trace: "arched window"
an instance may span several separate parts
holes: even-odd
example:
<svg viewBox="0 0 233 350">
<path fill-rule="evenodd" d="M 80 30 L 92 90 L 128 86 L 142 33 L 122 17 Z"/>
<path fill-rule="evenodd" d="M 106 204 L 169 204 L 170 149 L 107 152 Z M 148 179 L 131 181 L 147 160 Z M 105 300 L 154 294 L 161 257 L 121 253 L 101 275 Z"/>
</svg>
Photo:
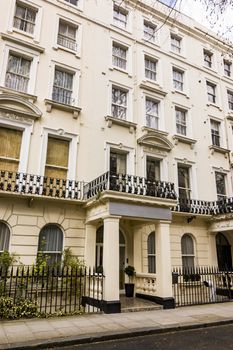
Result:
<svg viewBox="0 0 233 350">
<path fill-rule="evenodd" d="M 155 232 L 151 232 L 148 237 L 147 243 L 148 261 L 148 273 L 156 273 L 156 254 L 155 237 Z"/>
<path fill-rule="evenodd" d="M 194 245 L 193 238 L 188 234 L 184 234 L 181 239 L 181 246 L 182 262 L 182 266 L 185 268 L 190 268 L 194 267 L 194 261 L 195 257 L 194 250 Z"/>
<path fill-rule="evenodd" d="M 62 255 L 63 243 L 63 234 L 61 230 L 58 226 L 53 224 L 49 224 L 49 225 L 44 226 L 40 232 L 39 238 L 38 249 L 38 253 L 42 253 L 44 255 L 49 259 L 47 260 L 49 265 L 60 264 Z"/>
<path fill-rule="evenodd" d="M 7 251 L 9 250 L 10 232 L 9 228 L 4 222 L 0 221 L 0 255 L 3 251 Z"/>
<path fill-rule="evenodd" d="M 102 273 L 103 269 L 103 226 L 101 226 L 96 232 L 96 271 L 100 273 Z"/>
</svg>

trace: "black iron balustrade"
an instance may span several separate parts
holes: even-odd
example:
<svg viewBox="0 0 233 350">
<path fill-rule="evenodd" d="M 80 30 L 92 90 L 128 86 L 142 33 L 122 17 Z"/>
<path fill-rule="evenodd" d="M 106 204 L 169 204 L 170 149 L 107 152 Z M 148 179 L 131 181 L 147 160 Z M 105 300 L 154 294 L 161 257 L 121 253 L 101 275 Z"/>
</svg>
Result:
<svg viewBox="0 0 233 350">
<path fill-rule="evenodd" d="M 58 198 L 70 199 L 83 200 L 83 182 L 73 180 L 59 179 L 43 176 L 37 175 L 33 175 L 25 173 L 5 171 L 0 171 L 0 191 L 32 195 L 37 195 Z"/>
<path fill-rule="evenodd" d="M 228 198 L 217 201 L 210 201 L 191 199 L 180 198 L 179 197 L 177 206 L 173 208 L 174 211 L 181 212 L 185 212 L 195 214 L 210 215 L 214 215 L 228 213 L 232 213 L 233 211 L 233 198 L 231 197 L 232 198 Z"/>
<path fill-rule="evenodd" d="M 120 192 L 145 196 L 150 196 L 169 199 L 176 199 L 176 195 L 173 183 L 162 181 L 150 181 L 143 177 L 125 174 L 111 174 L 110 172 L 106 172 L 106 173 L 85 185 L 84 193 L 86 198 L 90 198 L 96 195 L 105 190 L 110 190 Z"/>
</svg>

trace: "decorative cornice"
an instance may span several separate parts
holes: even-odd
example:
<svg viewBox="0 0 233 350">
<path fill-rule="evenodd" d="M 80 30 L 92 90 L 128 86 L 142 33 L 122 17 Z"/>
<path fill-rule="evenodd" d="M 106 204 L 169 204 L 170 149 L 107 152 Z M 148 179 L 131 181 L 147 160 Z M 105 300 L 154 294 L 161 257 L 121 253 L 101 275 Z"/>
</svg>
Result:
<svg viewBox="0 0 233 350">
<path fill-rule="evenodd" d="M 161 135 L 161 133 L 155 130 L 156 131 L 151 131 L 141 137 L 137 140 L 138 144 L 144 146 L 152 148 L 157 148 L 167 152 L 170 152 L 173 147 L 172 143 L 163 135 Z"/>
<path fill-rule="evenodd" d="M 44 101 L 46 106 L 46 111 L 50 113 L 52 111 L 52 107 L 53 108 L 65 111 L 70 112 L 73 114 L 73 118 L 76 119 L 77 119 L 80 112 L 81 112 L 81 108 L 79 107 L 74 106 L 60 103 L 49 99 L 45 99 Z"/>
<path fill-rule="evenodd" d="M 34 119 L 39 118 L 41 117 L 42 113 L 33 103 L 21 96 L 17 94 L 13 93 L 3 93 L 1 94 L 0 95 L 0 109 L 1 115 L 3 115 L 8 118 L 11 116 L 11 118 L 16 119 L 13 115 L 17 116 L 18 120 L 20 115 L 23 119 L 30 118 Z"/>
<path fill-rule="evenodd" d="M 105 119 L 107 121 L 107 125 L 110 129 L 111 128 L 113 124 L 119 125 L 124 127 L 129 128 L 129 132 L 132 133 L 133 133 L 136 128 L 137 128 L 137 124 L 126 120 L 110 116 L 106 116 Z"/>
<path fill-rule="evenodd" d="M 23 46 L 31 49 L 40 53 L 42 53 L 46 50 L 43 47 L 36 45 L 21 39 L 19 39 L 14 36 L 3 33 L 1 33 L 1 38 L 4 40 L 12 42 L 21 46 Z"/>
<path fill-rule="evenodd" d="M 189 138 L 185 136 L 179 135 L 178 136 L 177 134 L 173 136 L 174 141 L 175 145 L 178 145 L 179 142 L 183 143 L 188 144 L 190 145 L 191 149 L 193 149 L 195 144 L 197 141 L 197 140 Z"/>
</svg>

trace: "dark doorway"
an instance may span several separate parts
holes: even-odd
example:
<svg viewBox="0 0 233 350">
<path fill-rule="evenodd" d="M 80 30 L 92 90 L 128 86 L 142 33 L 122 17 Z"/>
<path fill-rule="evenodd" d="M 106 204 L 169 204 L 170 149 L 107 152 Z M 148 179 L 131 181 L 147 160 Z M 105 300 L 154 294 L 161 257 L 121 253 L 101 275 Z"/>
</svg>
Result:
<svg viewBox="0 0 233 350">
<path fill-rule="evenodd" d="M 216 244 L 217 254 L 218 266 L 220 270 L 232 270 L 232 263 L 231 246 L 228 241 L 226 237 L 221 233 L 218 233 L 216 236 Z"/>
</svg>

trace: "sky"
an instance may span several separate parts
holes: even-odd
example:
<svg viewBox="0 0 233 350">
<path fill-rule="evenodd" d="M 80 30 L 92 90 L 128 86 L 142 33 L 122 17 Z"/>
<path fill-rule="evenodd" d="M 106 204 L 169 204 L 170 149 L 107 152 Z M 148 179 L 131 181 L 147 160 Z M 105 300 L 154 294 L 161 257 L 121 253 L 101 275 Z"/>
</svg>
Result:
<svg viewBox="0 0 233 350">
<path fill-rule="evenodd" d="M 233 6 L 227 8 L 227 10 L 222 15 L 218 13 L 218 16 L 214 15 L 210 16 L 210 14 L 207 9 L 200 0 L 159 0 L 169 6 L 173 7 L 176 2 L 176 9 L 195 19 L 198 22 L 203 25 L 212 30 L 222 37 L 229 39 L 233 42 Z"/>
</svg>

